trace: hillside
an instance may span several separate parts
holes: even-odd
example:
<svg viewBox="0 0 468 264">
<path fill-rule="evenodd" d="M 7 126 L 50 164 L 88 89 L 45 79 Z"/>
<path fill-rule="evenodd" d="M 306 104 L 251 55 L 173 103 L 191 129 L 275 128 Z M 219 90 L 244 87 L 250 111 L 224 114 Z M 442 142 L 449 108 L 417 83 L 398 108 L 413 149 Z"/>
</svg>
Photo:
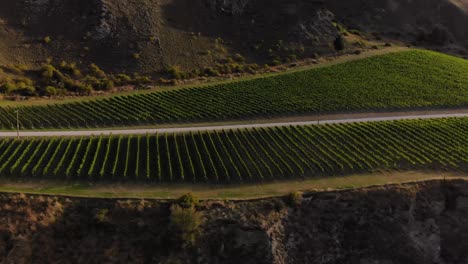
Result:
<svg viewBox="0 0 468 264">
<path fill-rule="evenodd" d="M 298 0 L 251 0 L 203 0 L 199 1 L 185 0 L 130 1 L 124 0 L 43 0 L 39 1 L 23 0 L 3 0 L 0 4 L 0 65 L 20 64 L 37 65 L 49 58 L 59 62 L 63 60 L 85 66 L 94 63 L 108 71 L 119 72 L 139 72 L 147 74 L 162 71 L 171 66 L 178 66 L 188 71 L 232 63 L 238 54 L 248 62 L 263 65 L 333 53 L 333 42 L 338 34 L 345 34 L 350 50 L 371 48 L 375 44 L 395 41 L 438 49 L 466 57 L 468 45 L 468 34 L 466 27 L 468 20 L 466 0 L 420 0 L 410 1 L 400 0 L 384 1 L 362 0 L 343 1 L 339 0 L 316 0 L 312 1 Z"/>
<path fill-rule="evenodd" d="M 326 113 L 357 112 L 442 108 L 468 107 L 468 60 L 428 51 L 412 50 L 411 51 L 394 53 L 320 68 L 215 85 L 122 96 L 114 96 L 103 99 L 63 102 L 55 104 L 32 106 L 4 107 L 0 108 L 3 114 L 0 119 L 0 127 L 7 129 L 15 129 L 16 117 L 13 111 L 20 110 L 20 124 L 23 129 L 40 128 L 104 127 L 139 125 L 170 124 L 185 122 L 205 122 L 277 116 L 300 115 L 314 115 Z"/>
<path fill-rule="evenodd" d="M 292 200 L 286 197 L 234 202 L 225 200 L 203 202 L 186 219 L 204 219 L 186 230 L 198 233 L 192 243 L 186 245 L 174 215 L 178 214 L 177 209 L 171 209 L 168 201 L 120 199 L 86 199 L 10 194 L 0 194 L 0 263 L 70 263 L 264 263 L 315 263 L 320 264 L 351 263 L 459 264 L 468 261 L 466 250 L 468 185 L 464 180 L 444 181 L 438 181 L 352 190 L 305 193 L 303 199 Z"/>
</svg>

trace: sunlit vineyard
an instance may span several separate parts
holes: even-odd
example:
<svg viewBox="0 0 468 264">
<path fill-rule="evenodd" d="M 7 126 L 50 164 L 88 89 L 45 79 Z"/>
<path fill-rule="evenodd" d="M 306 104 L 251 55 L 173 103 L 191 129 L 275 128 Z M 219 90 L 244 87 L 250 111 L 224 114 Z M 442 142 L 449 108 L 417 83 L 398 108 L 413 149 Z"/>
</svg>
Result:
<svg viewBox="0 0 468 264">
<path fill-rule="evenodd" d="M 23 128 L 49 128 L 104 127 L 138 125 L 152 125 L 166 123 L 243 119 L 268 116 L 360 111 L 468 106 L 468 61 L 450 56 L 428 51 L 409 51 L 369 58 L 361 60 L 328 67 L 238 82 L 195 88 L 190 88 L 145 94 L 111 97 L 103 99 L 53 105 L 33 106 L 14 108 L 0 108 L 0 128 L 11 129 L 16 127 L 16 110 L 20 110 L 20 123 Z"/>
<path fill-rule="evenodd" d="M 468 170 L 468 118 L 452 118 L 449 119 L 419 120 L 313 126 L 300 126 L 194 133 L 146 135 L 134 136 L 112 136 L 69 138 L 6 139 L 0 140 L 0 176 L 5 177 L 35 179 L 48 178 L 89 181 L 139 181 L 162 182 L 223 182 L 232 183 L 265 181 L 269 180 L 338 175 L 387 169 L 421 169 L 422 168 Z"/>
</svg>

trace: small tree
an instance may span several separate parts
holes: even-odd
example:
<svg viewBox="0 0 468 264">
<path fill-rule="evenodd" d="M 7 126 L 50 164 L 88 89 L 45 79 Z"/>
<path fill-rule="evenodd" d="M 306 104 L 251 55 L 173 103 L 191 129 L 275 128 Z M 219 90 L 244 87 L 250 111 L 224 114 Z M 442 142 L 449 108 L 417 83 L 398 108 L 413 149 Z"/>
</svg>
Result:
<svg viewBox="0 0 468 264">
<path fill-rule="evenodd" d="M 301 204 L 303 199 L 303 196 L 301 192 L 295 191 L 290 193 L 287 198 L 288 201 L 291 206 L 297 206 Z"/>
<path fill-rule="evenodd" d="M 50 36 L 46 36 L 46 38 L 45 36 L 43 40 L 45 44 L 47 44 L 51 43 L 52 40 Z"/>
<path fill-rule="evenodd" d="M 337 52 L 341 52 L 340 51 L 344 50 L 345 46 L 345 42 L 343 36 L 339 35 L 338 35 L 335 40 L 334 43 L 334 47 Z"/>
<path fill-rule="evenodd" d="M 47 96 L 52 96 L 50 97 L 57 95 L 58 91 L 57 88 L 56 88 L 52 86 L 47 86 L 45 90 L 45 92 Z"/>
<path fill-rule="evenodd" d="M 199 202 L 199 198 L 193 194 L 191 193 L 189 193 L 184 195 L 177 200 L 177 202 L 181 207 L 186 208 L 192 208 L 198 206 Z"/>
<path fill-rule="evenodd" d="M 200 234 L 200 226 L 202 222 L 202 217 L 201 213 L 197 212 L 194 207 L 186 208 L 176 205 L 171 205 L 171 215 L 170 219 L 172 228 L 176 235 L 176 237 L 181 243 L 183 247 L 192 246 L 195 242 Z"/>
</svg>

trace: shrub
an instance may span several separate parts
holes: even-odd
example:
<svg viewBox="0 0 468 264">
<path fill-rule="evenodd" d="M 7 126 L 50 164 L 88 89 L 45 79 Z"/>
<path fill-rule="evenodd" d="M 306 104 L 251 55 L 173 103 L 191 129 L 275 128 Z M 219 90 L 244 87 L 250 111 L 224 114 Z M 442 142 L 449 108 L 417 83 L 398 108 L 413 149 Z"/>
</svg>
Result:
<svg viewBox="0 0 468 264">
<path fill-rule="evenodd" d="M 28 68 L 27 67 L 23 65 L 8 65 L 5 69 L 10 72 L 17 75 L 22 75 L 24 70 Z"/>
<path fill-rule="evenodd" d="M 6 78 L 2 80 L 2 84 L 0 86 L 0 91 L 5 93 L 8 94 L 12 95 L 16 94 L 17 95 L 30 96 L 35 94 L 36 90 L 34 86 L 34 82 L 30 79 L 25 77 L 19 77 L 14 79 L 8 78 Z"/>
<path fill-rule="evenodd" d="M 60 70 L 69 74 L 72 74 L 78 77 L 82 76 L 81 75 L 81 73 L 77 67 L 75 63 L 68 63 L 64 61 L 62 61 L 59 65 L 59 67 L 58 67 Z"/>
<path fill-rule="evenodd" d="M 99 78 L 105 78 L 106 76 L 105 72 L 101 69 L 95 64 L 94 63 L 89 66 L 89 68 L 90 70 L 93 75 Z"/>
<path fill-rule="evenodd" d="M 152 83 L 152 79 L 148 76 L 142 76 L 136 73 L 135 73 L 133 77 L 133 83 L 136 85 L 141 85 L 148 84 Z"/>
<path fill-rule="evenodd" d="M 112 80 L 106 78 L 100 79 L 95 86 L 92 87 L 96 90 L 103 90 L 107 91 L 112 89 L 113 87 L 114 89 L 114 84 Z"/>
<path fill-rule="evenodd" d="M 363 35 L 362 34 L 359 30 L 355 29 L 352 29 L 348 31 L 349 33 L 359 36 Z"/>
<path fill-rule="evenodd" d="M 84 95 L 85 94 L 90 94 L 93 90 L 92 86 L 88 83 L 85 83 L 68 78 L 66 78 L 62 81 L 64 82 L 64 87 L 68 90 Z"/>
<path fill-rule="evenodd" d="M 21 82 L 16 83 L 16 85 L 15 89 L 9 92 L 11 94 L 16 94 L 26 96 L 30 96 L 34 95 L 35 91 L 35 87 L 24 82 L 19 81 Z"/>
<path fill-rule="evenodd" d="M 131 84 L 132 82 L 132 78 L 129 76 L 125 74 L 117 74 L 119 75 L 113 76 L 113 82 L 118 86 Z"/>
<path fill-rule="evenodd" d="M 54 96 L 58 94 L 58 92 L 57 88 L 56 88 L 52 86 L 48 86 L 45 88 L 45 92 L 47 96 Z"/>
<path fill-rule="evenodd" d="M 177 200 L 177 202 L 180 206 L 184 208 L 188 208 L 198 206 L 199 202 L 199 198 L 194 195 L 195 194 L 189 193 L 184 195 Z"/>
<path fill-rule="evenodd" d="M 169 73 L 170 78 L 179 80 L 183 78 L 183 73 L 180 68 L 180 67 L 176 65 L 172 65 L 174 66 L 170 66 L 167 70 L 168 75 Z"/>
<path fill-rule="evenodd" d="M 347 31 L 345 27 L 342 25 L 336 22 L 333 22 L 334 25 L 337 30 L 341 33 L 345 33 Z"/>
<path fill-rule="evenodd" d="M 86 77 L 84 80 L 85 83 L 93 88 L 95 89 L 93 90 L 109 90 L 113 88 L 114 88 L 114 83 L 111 79 L 107 78 L 101 78 L 99 79 L 93 76 L 86 76 Z"/>
<path fill-rule="evenodd" d="M 301 192 L 295 191 L 296 192 L 291 192 L 288 196 L 288 201 L 291 206 L 296 206 L 301 204 L 303 197 Z"/>
<path fill-rule="evenodd" d="M 16 85 L 15 83 L 11 81 L 6 81 L 8 82 L 4 82 L 1 86 L 0 84 L 0 91 L 4 93 L 9 94 L 13 91 L 16 90 Z"/>
<path fill-rule="evenodd" d="M 293 62 L 298 60 L 297 55 L 293 54 L 292 54 L 288 56 L 289 61 L 292 61 Z"/>
<path fill-rule="evenodd" d="M 245 57 L 238 53 L 236 53 L 233 58 L 235 61 L 240 62 L 244 62 L 246 61 Z"/>
<path fill-rule="evenodd" d="M 43 40 L 45 44 L 47 44 L 51 43 L 52 40 L 50 36 L 46 36 L 46 38 L 45 36 Z"/>
<path fill-rule="evenodd" d="M 260 67 L 256 64 L 249 64 L 250 65 L 246 65 L 244 68 L 244 71 L 252 74 L 255 74 L 256 72 Z"/>
<path fill-rule="evenodd" d="M 345 42 L 343 37 L 342 35 L 338 35 L 335 40 L 334 43 L 334 47 L 337 52 L 339 52 L 343 50 L 344 50 L 345 46 Z"/>
<path fill-rule="evenodd" d="M 194 207 L 186 208 L 181 207 L 177 205 L 171 206 L 171 211 L 170 222 L 176 238 L 180 241 L 183 247 L 193 246 L 198 237 L 201 232 L 200 226 L 202 222 L 202 217 L 201 213 L 197 212 Z"/>
<path fill-rule="evenodd" d="M 275 59 L 271 62 L 271 66 L 277 66 L 282 64 L 280 63 L 282 63 L 280 59 Z"/>
<path fill-rule="evenodd" d="M 98 222 L 103 223 L 108 221 L 108 217 L 109 211 L 108 209 L 102 209 L 98 210 L 95 216 L 95 218 Z"/>
<path fill-rule="evenodd" d="M 42 72 L 41 74 L 44 80 L 44 81 L 48 82 L 52 80 L 54 76 L 54 72 L 58 71 L 57 70 L 53 65 L 48 64 L 44 64 L 42 67 L 41 72 Z"/>
<path fill-rule="evenodd" d="M 209 76 L 213 76 L 216 77 L 220 76 L 220 72 L 218 70 L 211 67 L 208 67 L 204 69 L 205 74 Z"/>
<path fill-rule="evenodd" d="M 191 71 L 191 75 L 194 77 L 197 77 L 201 75 L 201 73 L 200 69 L 194 69 Z"/>
</svg>

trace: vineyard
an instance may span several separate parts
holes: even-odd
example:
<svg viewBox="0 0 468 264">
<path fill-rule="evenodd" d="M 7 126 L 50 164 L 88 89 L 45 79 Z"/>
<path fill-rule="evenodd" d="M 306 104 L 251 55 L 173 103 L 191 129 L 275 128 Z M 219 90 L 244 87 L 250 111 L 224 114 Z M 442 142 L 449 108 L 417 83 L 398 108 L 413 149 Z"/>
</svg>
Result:
<svg viewBox="0 0 468 264">
<path fill-rule="evenodd" d="M 142 125 L 152 125 L 166 123 L 231 120 L 280 115 L 290 115 L 343 112 L 444 107 L 468 107 L 468 61 L 450 56 L 428 51 L 408 51 L 378 56 L 328 67 L 249 80 L 203 87 L 112 97 L 97 100 L 49 105 L 0 108 L 0 129 L 13 129 L 16 125 L 16 110 L 20 110 L 20 122 L 23 129 L 55 128 L 79 128 Z M 101 140 L 102 145 L 108 144 Z M 131 139 L 136 142 L 140 139 Z"/>
<path fill-rule="evenodd" d="M 313 126 L 297 126 L 214 132 L 175 134 L 163 134 L 139 136 L 112 136 L 69 138 L 3 139 L 0 143 L 0 176 L 5 177 L 31 179 L 50 178 L 83 181 L 140 181 L 163 182 L 221 182 L 230 183 L 251 182 L 319 176 L 329 176 L 388 169 L 445 169 L 468 170 L 468 118 L 448 118 L 446 119 L 416 120 Z"/>
</svg>

